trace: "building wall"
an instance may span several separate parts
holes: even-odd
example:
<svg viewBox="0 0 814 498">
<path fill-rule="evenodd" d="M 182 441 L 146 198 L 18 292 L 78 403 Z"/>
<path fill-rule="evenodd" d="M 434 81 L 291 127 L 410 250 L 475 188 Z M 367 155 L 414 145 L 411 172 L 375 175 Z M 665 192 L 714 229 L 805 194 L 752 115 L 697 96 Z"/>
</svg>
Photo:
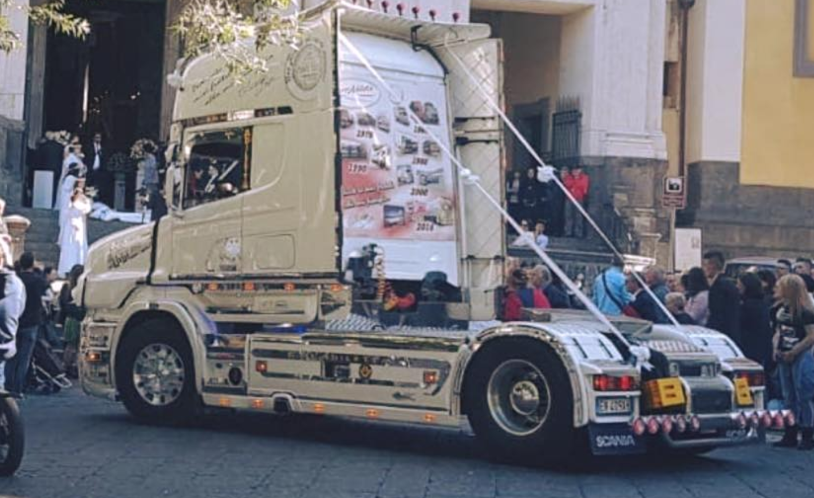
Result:
<svg viewBox="0 0 814 498">
<path fill-rule="evenodd" d="M 537 102 L 544 98 L 550 98 L 553 105 L 559 95 L 560 69 L 560 59 L 561 17 L 538 15 L 532 14 L 504 13 L 499 15 L 499 23 L 494 35 L 503 39 L 505 59 L 504 73 L 506 102 L 510 106 Z"/>
<path fill-rule="evenodd" d="M 688 178 L 688 209 L 681 213 L 680 224 L 703 229 L 704 249 L 721 249 L 729 256 L 810 256 L 814 241 L 814 180 L 811 173 L 814 160 L 814 78 L 793 77 L 795 0 L 700 0 L 691 13 L 689 78 L 693 82 L 689 105 L 693 112 L 686 131 L 690 140 Z M 807 20 L 814 31 L 814 19 Z"/>
<path fill-rule="evenodd" d="M 687 161 L 691 163 L 701 161 L 739 161 L 741 149 L 741 121 L 743 102 L 743 47 L 746 4 L 753 4 L 742 0 L 699 0 L 690 11 L 688 41 L 689 45 L 687 85 Z M 776 3 L 783 3 L 791 0 L 784 0 Z"/>
<path fill-rule="evenodd" d="M 814 90 L 814 77 L 793 77 L 793 42 L 795 2 L 791 0 L 748 0 L 746 11 L 746 32 L 743 111 L 743 142 L 740 177 L 742 184 L 814 188 Z M 809 25 L 809 32 L 814 34 L 814 2 L 811 2 Z M 814 44 L 814 36 L 809 36 L 809 42 Z"/>
<path fill-rule="evenodd" d="M 20 204 L 22 191 L 19 187 L 22 176 L 24 126 L 23 122 L 26 72 L 26 51 L 25 46 L 28 36 L 28 19 L 24 12 L 19 9 L 9 9 L 3 12 L 9 17 L 11 29 L 20 35 L 23 46 L 8 54 L 0 52 L 0 196 L 10 205 Z M 13 4 L 28 6 L 28 0 L 13 0 Z"/>
<path fill-rule="evenodd" d="M 24 107 L 26 64 L 26 53 L 25 46 L 28 34 L 28 20 L 25 12 L 15 8 L 5 10 L 3 14 L 9 17 L 11 29 L 19 34 L 22 46 L 16 50 L 8 54 L 0 52 L 0 115 L 13 120 L 22 120 Z M 28 0 L 12 0 L 13 5 L 20 6 L 28 6 Z"/>
</svg>

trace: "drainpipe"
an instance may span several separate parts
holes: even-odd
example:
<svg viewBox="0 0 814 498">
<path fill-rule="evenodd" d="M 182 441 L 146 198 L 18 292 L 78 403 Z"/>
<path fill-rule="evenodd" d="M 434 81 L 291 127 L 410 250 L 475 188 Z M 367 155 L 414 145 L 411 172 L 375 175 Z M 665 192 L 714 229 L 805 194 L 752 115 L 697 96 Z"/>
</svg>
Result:
<svg viewBox="0 0 814 498">
<path fill-rule="evenodd" d="M 686 103 L 687 97 L 687 79 L 688 37 L 689 11 L 695 4 L 697 0 L 678 0 L 678 4 L 681 11 L 681 72 L 680 93 L 679 155 L 679 160 L 678 165 L 680 178 L 686 176 L 686 123 L 687 107 Z"/>
</svg>

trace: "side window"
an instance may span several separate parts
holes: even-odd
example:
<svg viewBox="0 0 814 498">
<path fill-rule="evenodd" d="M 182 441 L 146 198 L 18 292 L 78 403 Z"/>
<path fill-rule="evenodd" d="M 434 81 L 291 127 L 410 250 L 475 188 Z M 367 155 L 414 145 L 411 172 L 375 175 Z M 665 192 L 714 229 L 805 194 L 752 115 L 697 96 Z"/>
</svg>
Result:
<svg viewBox="0 0 814 498">
<path fill-rule="evenodd" d="M 185 171 L 185 193 L 183 203 L 184 209 L 234 196 L 249 189 L 250 165 L 249 155 L 252 132 L 251 128 L 232 128 L 222 130 L 195 132 L 186 143 L 188 154 Z"/>
</svg>

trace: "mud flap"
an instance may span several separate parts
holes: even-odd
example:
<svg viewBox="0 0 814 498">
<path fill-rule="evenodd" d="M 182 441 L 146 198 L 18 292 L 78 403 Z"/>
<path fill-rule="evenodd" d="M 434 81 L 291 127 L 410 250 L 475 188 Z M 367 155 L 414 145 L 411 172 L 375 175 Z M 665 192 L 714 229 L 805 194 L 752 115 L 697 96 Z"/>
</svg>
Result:
<svg viewBox="0 0 814 498">
<path fill-rule="evenodd" d="M 590 424 L 588 428 L 589 438 L 589 442 L 592 454 L 597 456 L 616 455 L 632 455 L 645 453 L 646 449 L 646 445 L 643 437 L 638 437 L 634 435 L 631 427 L 627 424 Z"/>
</svg>

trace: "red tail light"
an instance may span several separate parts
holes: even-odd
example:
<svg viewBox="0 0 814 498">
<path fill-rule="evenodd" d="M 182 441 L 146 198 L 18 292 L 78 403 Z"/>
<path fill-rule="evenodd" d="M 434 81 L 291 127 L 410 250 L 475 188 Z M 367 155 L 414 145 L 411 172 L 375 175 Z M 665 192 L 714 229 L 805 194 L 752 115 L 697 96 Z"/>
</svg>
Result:
<svg viewBox="0 0 814 498">
<path fill-rule="evenodd" d="M 701 423 L 700 419 L 696 416 L 692 416 L 690 420 L 690 426 L 691 430 L 695 432 L 699 431 L 701 427 Z"/>
<path fill-rule="evenodd" d="M 761 424 L 764 428 L 768 428 L 771 427 L 773 418 L 769 412 L 764 412 L 761 417 Z"/>
<path fill-rule="evenodd" d="M 742 413 L 741 413 L 736 416 L 734 421 L 737 425 L 739 429 L 744 429 L 746 428 L 748 424 L 748 420 L 746 416 Z"/>
<path fill-rule="evenodd" d="M 656 417 L 651 417 L 647 422 L 647 430 L 649 434 L 656 434 L 659 430 L 660 427 L 659 422 Z"/>
<path fill-rule="evenodd" d="M 622 376 L 598 375 L 593 376 L 593 389 L 596 391 L 635 391 L 638 387 L 635 377 L 631 376 Z"/>
<path fill-rule="evenodd" d="M 682 416 L 677 416 L 675 419 L 675 430 L 679 433 L 684 433 L 687 429 L 687 423 L 686 419 Z"/>
<path fill-rule="evenodd" d="M 779 429 L 783 429 L 785 425 L 785 420 L 783 414 L 779 412 L 778 412 L 774 414 L 773 419 L 773 424 L 775 428 Z"/>
<path fill-rule="evenodd" d="M 632 424 L 632 428 L 634 435 L 639 436 L 643 435 L 647 429 L 645 422 L 640 418 L 636 418 Z"/>
<path fill-rule="evenodd" d="M 668 416 L 667 416 L 662 419 L 661 424 L 662 429 L 663 433 L 668 434 L 673 431 L 673 420 Z"/>
<path fill-rule="evenodd" d="M 796 417 L 792 411 L 788 411 L 785 415 L 785 422 L 787 426 L 792 427 L 796 425 Z"/>
</svg>

